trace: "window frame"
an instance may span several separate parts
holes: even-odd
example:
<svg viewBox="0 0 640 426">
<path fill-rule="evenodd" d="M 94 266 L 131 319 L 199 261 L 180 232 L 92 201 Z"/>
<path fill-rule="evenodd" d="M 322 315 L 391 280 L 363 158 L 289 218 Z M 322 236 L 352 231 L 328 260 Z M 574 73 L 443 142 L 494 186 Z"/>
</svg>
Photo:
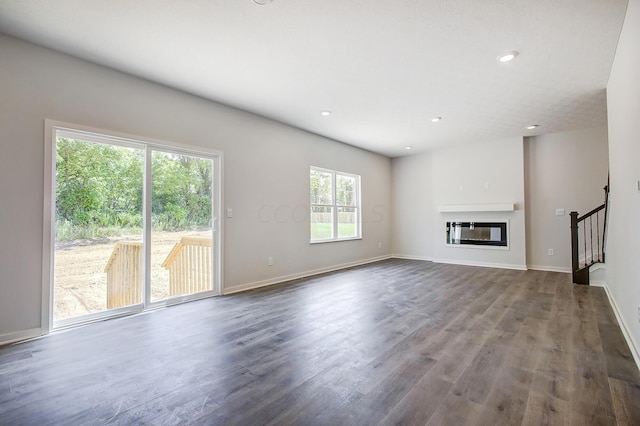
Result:
<svg viewBox="0 0 640 426">
<path fill-rule="evenodd" d="M 362 240 L 362 220 L 361 185 L 361 176 L 353 173 L 346 172 L 314 166 L 310 166 L 309 171 L 309 199 L 310 203 L 309 212 L 309 239 L 310 244 L 318 244 L 330 242 L 357 240 Z M 311 203 L 311 174 L 313 171 L 331 174 L 331 192 L 332 204 Z M 332 209 L 332 238 L 312 239 L 311 232 L 313 224 L 312 219 L 313 207 L 323 207 Z M 338 204 L 337 193 L 337 176 L 342 176 L 355 179 L 355 193 L 354 197 L 355 201 L 355 205 L 346 205 Z M 352 208 L 356 210 L 355 215 L 355 225 L 356 231 L 355 236 L 339 237 L 338 232 L 339 225 L 338 220 L 338 212 L 339 208 Z"/>
</svg>

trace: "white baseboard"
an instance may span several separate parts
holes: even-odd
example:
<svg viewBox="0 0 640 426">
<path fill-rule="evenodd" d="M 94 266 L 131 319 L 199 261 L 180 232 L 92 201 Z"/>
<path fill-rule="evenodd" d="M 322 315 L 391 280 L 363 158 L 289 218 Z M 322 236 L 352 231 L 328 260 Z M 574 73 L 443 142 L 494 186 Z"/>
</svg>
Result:
<svg viewBox="0 0 640 426">
<path fill-rule="evenodd" d="M 545 266 L 547 265 L 527 265 L 528 269 L 533 270 L 546 271 L 551 272 L 572 273 L 571 268 L 567 267 Z"/>
<path fill-rule="evenodd" d="M 1 346 L 33 338 L 40 337 L 42 334 L 41 328 L 33 328 L 27 330 L 0 335 L 0 346 Z"/>
<path fill-rule="evenodd" d="M 277 277 L 266 280 L 259 281 L 237 285 L 223 289 L 221 294 L 226 295 L 272 285 L 321 274 L 371 263 L 380 261 L 390 259 L 392 255 L 386 255 L 373 258 L 322 268 L 284 276 Z"/>
<path fill-rule="evenodd" d="M 620 327 L 624 337 L 628 345 L 638 369 L 640 369 L 640 352 L 639 347 L 634 340 L 623 318 L 620 313 L 618 306 L 610 291 L 609 287 L 605 284 L 603 287 L 613 309 L 615 315 Z"/>
<path fill-rule="evenodd" d="M 391 257 L 393 258 L 409 260 L 411 260 L 432 261 L 432 258 L 430 257 L 417 256 L 401 254 L 392 254 Z"/>
<path fill-rule="evenodd" d="M 484 267 L 504 269 L 520 270 L 527 271 L 527 265 L 510 264 L 494 263 L 486 262 L 466 261 L 462 260 L 442 259 L 433 259 L 432 261 L 436 263 L 442 263 L 459 265 L 472 266 Z"/>
</svg>

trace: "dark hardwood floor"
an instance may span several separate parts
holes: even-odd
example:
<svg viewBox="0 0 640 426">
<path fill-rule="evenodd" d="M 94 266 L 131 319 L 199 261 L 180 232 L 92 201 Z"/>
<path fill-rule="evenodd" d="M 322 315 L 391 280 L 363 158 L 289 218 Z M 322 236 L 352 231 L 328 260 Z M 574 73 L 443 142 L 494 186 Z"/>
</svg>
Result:
<svg viewBox="0 0 640 426">
<path fill-rule="evenodd" d="M 209 299 L 57 333 L 37 340 L 0 348 L 0 425 L 80 425 L 89 424 L 370 425 L 378 424 L 445 425 L 617 425 L 640 425 L 640 377 L 603 289 L 572 285 L 568 274 L 456 266 L 417 261 L 391 260 L 235 295 Z"/>
</svg>

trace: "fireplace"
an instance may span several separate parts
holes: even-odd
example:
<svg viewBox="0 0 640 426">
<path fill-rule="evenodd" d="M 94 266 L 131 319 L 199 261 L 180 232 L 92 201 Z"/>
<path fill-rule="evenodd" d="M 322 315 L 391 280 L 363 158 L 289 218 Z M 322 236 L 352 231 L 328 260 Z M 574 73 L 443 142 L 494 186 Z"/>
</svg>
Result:
<svg viewBox="0 0 640 426">
<path fill-rule="evenodd" d="M 508 247 L 507 222 L 446 222 L 446 241 L 447 245 L 460 246 L 466 245 L 473 246 L 503 247 Z"/>
</svg>

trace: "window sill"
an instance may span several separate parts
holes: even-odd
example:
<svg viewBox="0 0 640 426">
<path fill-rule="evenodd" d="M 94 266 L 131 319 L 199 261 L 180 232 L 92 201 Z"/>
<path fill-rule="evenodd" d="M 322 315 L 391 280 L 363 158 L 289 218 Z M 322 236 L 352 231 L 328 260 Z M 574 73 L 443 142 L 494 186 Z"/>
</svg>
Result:
<svg viewBox="0 0 640 426">
<path fill-rule="evenodd" d="M 330 243 L 347 241 L 362 240 L 362 237 L 350 237 L 350 238 L 330 239 L 320 240 L 310 241 L 309 244 L 319 244 Z"/>
</svg>

